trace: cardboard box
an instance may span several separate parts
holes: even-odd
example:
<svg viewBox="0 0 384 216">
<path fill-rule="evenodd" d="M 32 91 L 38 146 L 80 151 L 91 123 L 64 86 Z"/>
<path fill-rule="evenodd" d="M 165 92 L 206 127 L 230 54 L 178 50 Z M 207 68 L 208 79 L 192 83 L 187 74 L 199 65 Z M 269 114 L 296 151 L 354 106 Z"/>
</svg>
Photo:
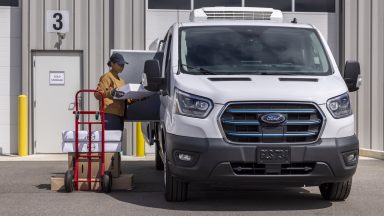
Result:
<svg viewBox="0 0 384 216">
<path fill-rule="evenodd" d="M 118 178 L 114 178 L 112 181 L 112 190 L 128 190 L 128 191 L 133 189 L 133 174 L 123 174 Z"/>
<path fill-rule="evenodd" d="M 51 178 L 51 191 L 63 191 L 65 190 L 64 183 L 64 176 L 54 176 L 52 177 Z M 101 184 L 98 182 L 92 182 L 91 185 L 91 190 L 96 190 L 94 191 L 101 190 Z M 88 183 L 84 182 L 80 182 L 79 185 L 79 190 L 89 190 L 89 188 Z"/>
<path fill-rule="evenodd" d="M 91 164 L 91 174 L 92 178 L 100 177 L 101 175 L 100 170 L 101 172 L 101 165 L 98 158 L 93 158 Z M 82 158 L 80 159 L 79 160 L 79 178 L 87 178 L 88 174 L 88 163 L 86 158 Z M 68 156 L 68 169 L 73 170 L 74 170 L 74 154 L 72 155 L 73 154 L 69 155 Z"/>
<path fill-rule="evenodd" d="M 129 191 L 133 189 L 133 174 L 124 174 L 119 177 L 112 180 L 112 189 L 113 191 L 118 190 L 122 190 Z M 65 189 L 64 186 L 64 176 L 55 176 L 51 177 L 51 190 L 54 191 L 62 191 Z M 100 191 L 101 189 L 101 184 L 98 182 L 95 182 L 91 183 L 91 190 L 94 191 Z M 82 182 L 80 183 L 79 184 L 79 190 L 85 191 L 89 190 L 88 183 Z"/>
<path fill-rule="evenodd" d="M 98 191 L 102 189 L 101 186 L 100 182 L 94 182 L 90 183 L 91 185 L 91 191 Z M 89 190 L 89 183 L 85 182 L 80 182 L 79 185 L 79 190 L 84 191 Z"/>
<path fill-rule="evenodd" d="M 120 176 L 121 170 L 121 159 L 120 154 L 119 152 L 116 152 L 112 153 L 105 153 L 104 163 L 105 167 L 105 171 L 111 171 L 113 179 L 114 178 L 116 178 Z M 79 160 L 79 178 L 87 178 L 88 167 L 88 163 L 86 158 L 82 158 L 80 159 Z M 101 166 L 100 159 L 94 158 L 91 165 L 92 171 L 92 178 L 99 177 L 101 173 L 100 174 Z M 68 169 L 72 169 L 73 171 L 74 165 L 74 159 L 75 153 L 68 153 Z M 92 153 L 92 155 L 99 155 L 96 153 Z"/>
<path fill-rule="evenodd" d="M 120 176 L 121 172 L 121 157 L 119 152 L 115 152 L 117 153 L 106 153 L 105 156 L 105 169 L 109 171 L 111 171 L 112 175 L 113 178 L 117 178 Z"/>
<path fill-rule="evenodd" d="M 55 176 L 51 177 L 51 190 L 54 191 L 64 190 L 65 189 L 64 186 L 64 176 Z"/>
</svg>

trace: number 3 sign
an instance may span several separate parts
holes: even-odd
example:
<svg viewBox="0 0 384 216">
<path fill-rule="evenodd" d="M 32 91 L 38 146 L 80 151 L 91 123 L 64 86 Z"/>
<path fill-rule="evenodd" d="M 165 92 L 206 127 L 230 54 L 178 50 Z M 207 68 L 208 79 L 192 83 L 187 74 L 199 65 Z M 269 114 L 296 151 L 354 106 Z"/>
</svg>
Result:
<svg viewBox="0 0 384 216">
<path fill-rule="evenodd" d="M 60 10 L 48 10 L 46 14 L 46 26 L 47 32 L 58 33 L 67 33 L 69 30 L 69 15 L 68 11 Z"/>
</svg>

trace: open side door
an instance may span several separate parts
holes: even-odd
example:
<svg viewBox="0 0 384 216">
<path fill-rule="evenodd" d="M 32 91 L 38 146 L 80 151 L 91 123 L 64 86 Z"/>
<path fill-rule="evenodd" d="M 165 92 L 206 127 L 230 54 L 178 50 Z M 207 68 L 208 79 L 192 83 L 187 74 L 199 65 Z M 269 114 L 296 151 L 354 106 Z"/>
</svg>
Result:
<svg viewBox="0 0 384 216">
<path fill-rule="evenodd" d="M 118 76 L 123 79 L 124 79 L 125 83 L 141 83 L 144 70 L 144 64 L 146 60 L 154 59 L 154 58 L 159 60 L 159 62 L 162 62 L 162 55 L 154 51 L 148 51 L 126 50 L 112 50 L 112 53 L 116 52 L 121 54 L 124 58 L 129 64 L 125 66 L 123 72 Z M 151 121 L 151 122 L 160 120 L 160 94 L 155 94 L 142 101 L 139 101 L 131 105 L 127 106 L 125 114 L 125 121 Z"/>
</svg>

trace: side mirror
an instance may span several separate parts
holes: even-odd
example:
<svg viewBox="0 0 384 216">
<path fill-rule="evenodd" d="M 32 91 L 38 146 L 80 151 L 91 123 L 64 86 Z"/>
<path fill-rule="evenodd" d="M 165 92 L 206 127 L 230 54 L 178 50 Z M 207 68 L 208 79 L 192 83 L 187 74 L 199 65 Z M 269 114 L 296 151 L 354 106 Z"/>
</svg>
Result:
<svg viewBox="0 0 384 216">
<path fill-rule="evenodd" d="M 362 82 L 362 78 L 360 74 L 360 66 L 359 62 L 355 61 L 347 61 L 345 65 L 344 72 L 344 80 L 348 88 L 349 92 L 354 92 L 358 90 Z"/>
<path fill-rule="evenodd" d="M 161 77 L 160 64 L 158 60 L 156 59 L 150 59 L 152 60 L 147 60 L 144 65 L 144 70 L 143 85 L 146 90 L 155 92 L 159 91 L 162 87 L 164 78 Z"/>
</svg>

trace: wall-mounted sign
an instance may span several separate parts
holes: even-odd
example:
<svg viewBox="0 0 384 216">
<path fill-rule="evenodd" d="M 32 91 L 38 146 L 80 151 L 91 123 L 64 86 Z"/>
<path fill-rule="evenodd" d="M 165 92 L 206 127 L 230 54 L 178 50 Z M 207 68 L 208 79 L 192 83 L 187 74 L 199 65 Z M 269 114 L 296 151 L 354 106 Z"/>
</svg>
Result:
<svg viewBox="0 0 384 216">
<path fill-rule="evenodd" d="M 49 85 L 54 86 L 61 85 L 62 87 L 65 83 L 65 75 L 64 71 L 50 71 L 49 74 Z"/>
<path fill-rule="evenodd" d="M 69 32 L 69 12 L 65 10 L 47 10 L 46 15 L 46 28 L 47 32 L 54 33 L 65 33 Z"/>
</svg>

